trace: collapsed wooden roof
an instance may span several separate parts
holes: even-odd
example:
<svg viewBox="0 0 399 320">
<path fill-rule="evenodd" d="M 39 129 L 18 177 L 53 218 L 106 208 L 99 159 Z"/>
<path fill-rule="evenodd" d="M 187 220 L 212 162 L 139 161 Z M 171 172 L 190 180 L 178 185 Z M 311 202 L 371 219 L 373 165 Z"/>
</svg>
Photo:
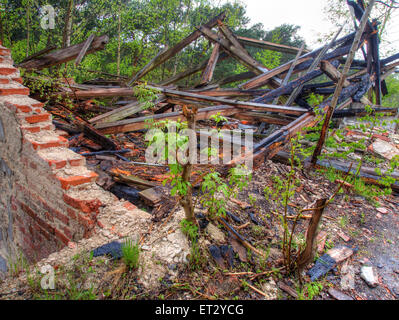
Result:
<svg viewBox="0 0 399 320">
<path fill-rule="evenodd" d="M 356 32 L 339 38 L 337 33 L 335 38 L 324 46 L 309 52 L 303 48 L 299 48 L 236 36 L 224 22 L 226 15 L 222 13 L 205 24 L 200 26 L 189 35 L 174 46 L 160 51 L 150 62 L 130 79 L 122 79 L 124 84 L 118 87 L 106 88 L 94 85 L 70 85 L 60 94 L 79 100 L 94 98 L 126 97 L 130 99 L 122 106 L 95 117 L 89 121 L 92 128 L 102 134 L 121 133 L 144 129 L 147 119 L 161 120 L 166 119 L 175 120 L 184 118 L 182 111 L 174 111 L 174 106 L 188 105 L 198 108 L 197 119 L 207 119 L 217 113 L 239 119 L 249 119 L 256 122 L 281 126 L 255 145 L 252 156 L 256 163 L 262 163 L 264 159 L 273 157 L 295 133 L 306 127 L 315 125 L 319 121 L 315 114 L 313 107 L 306 102 L 306 97 L 313 92 L 324 96 L 324 101 L 317 107 L 325 113 L 332 101 L 331 97 L 341 76 L 340 66 L 345 63 L 354 42 Z M 399 65 L 399 53 L 381 61 L 379 55 L 379 45 L 377 24 L 368 21 L 356 50 L 362 49 L 364 61 L 354 61 L 351 66 L 352 74 L 344 81 L 344 88 L 338 98 L 338 105 L 333 115 L 340 117 L 345 113 L 345 109 L 354 102 L 373 105 L 365 95 L 373 89 L 375 93 L 377 106 L 381 105 L 382 96 L 387 94 L 386 77 L 393 73 Z M 138 84 L 143 77 L 176 55 L 201 36 L 213 43 L 213 47 L 210 57 L 197 66 L 191 66 L 184 71 L 158 83 L 149 86 L 160 91 L 154 103 L 159 107 L 155 115 L 141 117 L 136 115 L 147 106 L 134 99 L 133 87 Z M 30 70 L 48 67 L 74 59 L 78 65 L 85 54 L 101 49 L 109 39 L 104 37 L 91 37 L 84 43 L 50 53 L 43 52 L 41 56 L 36 55 L 19 65 Z M 245 47 L 252 46 L 296 55 L 291 61 L 270 70 L 252 57 Z M 247 68 L 247 72 L 214 81 L 213 76 L 216 65 L 222 61 L 233 58 Z M 200 80 L 196 86 L 189 88 L 177 88 L 176 83 L 182 79 L 201 71 Z M 354 7 L 357 20 L 362 20 L 364 9 L 354 2 L 349 4 Z M 353 109 L 345 115 L 352 116 L 364 113 L 364 109 Z M 225 84 L 246 81 L 235 88 L 222 88 Z M 316 80 L 324 74 L 330 81 L 318 82 Z M 397 110 L 383 108 L 382 110 L 391 114 Z M 173 107 L 173 112 L 161 112 Z"/>
</svg>

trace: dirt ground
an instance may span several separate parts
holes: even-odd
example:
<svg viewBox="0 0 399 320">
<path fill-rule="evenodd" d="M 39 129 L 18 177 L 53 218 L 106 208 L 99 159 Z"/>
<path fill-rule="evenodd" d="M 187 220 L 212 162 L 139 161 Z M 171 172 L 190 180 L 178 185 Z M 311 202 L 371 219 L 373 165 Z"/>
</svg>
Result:
<svg viewBox="0 0 399 320">
<path fill-rule="evenodd" d="M 92 294 L 77 297 L 89 299 L 262 299 L 300 299 L 294 295 L 300 291 L 297 276 L 279 269 L 283 267 L 280 247 L 281 229 L 278 217 L 272 214 L 273 205 L 265 199 L 264 188 L 273 184 L 272 177 L 276 175 L 282 176 L 288 172 L 289 166 L 267 161 L 254 175 L 248 187 L 239 194 L 238 199 L 228 202 L 228 211 L 234 215 L 235 219 L 227 218 L 230 224 L 255 247 L 266 250 L 269 254 L 267 260 L 263 261 L 241 245 L 220 225 L 205 220 L 201 208 L 197 212 L 200 223 L 204 228 L 200 235 L 201 258 L 195 269 L 188 265 L 172 265 L 167 267 L 178 270 L 178 278 L 174 282 L 167 278 L 159 279 L 162 287 L 152 292 L 146 292 L 137 283 L 137 274 L 133 271 L 126 272 L 121 261 L 113 261 L 109 258 L 95 258 L 85 268 L 83 262 L 72 267 L 72 273 L 76 281 L 92 281 L 93 287 Z M 338 195 L 333 202 L 325 208 L 319 233 L 326 234 L 325 242 L 321 241 L 316 259 L 330 248 L 343 245 L 358 249 L 356 253 L 338 265 L 324 277 L 317 281 L 321 289 L 314 296 L 305 290 L 302 299 L 327 300 L 334 299 L 328 292 L 332 287 L 356 300 L 394 300 L 399 298 L 399 219 L 398 215 L 399 198 L 394 196 L 385 196 L 378 199 L 379 208 L 369 202 L 349 189 Z M 289 206 L 289 214 L 295 215 L 296 208 L 312 208 L 316 199 L 331 197 L 338 185 L 331 182 L 318 172 L 304 171 L 297 174 L 301 182 Z M 0 286 L 0 299 L 25 299 L 66 298 L 62 294 L 52 295 L 45 297 L 24 277 L 6 279 Z M 360 276 L 360 269 L 364 264 L 371 265 L 378 275 L 378 287 L 370 288 Z M 303 243 L 309 219 L 300 219 L 294 239 L 297 245 Z M 227 254 L 218 262 L 210 255 L 210 246 L 225 247 Z M 280 289 L 282 283 L 289 286 L 295 293 L 290 295 Z M 89 277 L 85 276 L 84 268 L 93 274 Z M 305 275 L 305 283 L 310 283 L 309 277 Z"/>
</svg>

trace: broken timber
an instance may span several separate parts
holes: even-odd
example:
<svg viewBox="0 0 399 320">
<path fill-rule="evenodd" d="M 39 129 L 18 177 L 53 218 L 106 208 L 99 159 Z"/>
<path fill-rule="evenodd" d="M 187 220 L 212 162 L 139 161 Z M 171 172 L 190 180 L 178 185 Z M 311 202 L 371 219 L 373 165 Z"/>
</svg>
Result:
<svg viewBox="0 0 399 320">
<path fill-rule="evenodd" d="M 57 65 L 70 61 L 78 57 L 79 53 L 81 52 L 85 45 L 86 41 L 85 42 L 49 53 L 45 55 L 38 57 L 20 64 L 19 67 L 23 68 L 27 70 L 40 70 L 44 68 L 48 68 Z M 99 37 L 95 37 L 92 42 L 86 53 L 92 53 L 103 49 L 109 40 L 108 36 L 104 35 Z"/>
</svg>

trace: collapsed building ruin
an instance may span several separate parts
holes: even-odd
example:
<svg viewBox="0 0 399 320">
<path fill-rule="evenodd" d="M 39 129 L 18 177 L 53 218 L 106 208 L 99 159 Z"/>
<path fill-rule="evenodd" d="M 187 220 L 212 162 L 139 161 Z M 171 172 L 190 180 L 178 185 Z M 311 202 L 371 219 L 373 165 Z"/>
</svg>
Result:
<svg viewBox="0 0 399 320">
<path fill-rule="evenodd" d="M 356 32 L 333 40 L 323 47 L 309 52 L 304 49 L 237 36 L 223 23 L 226 13 L 222 13 L 197 29 L 173 47 L 162 50 L 141 70 L 132 78 L 115 77 L 111 80 L 94 80 L 88 83 L 79 84 L 67 79 L 57 85 L 55 95 L 72 100 L 77 109 L 96 110 L 97 115 L 88 120 L 66 106 L 65 100 L 52 101 L 45 108 L 43 103 L 29 97 L 30 90 L 23 86 L 18 68 L 35 72 L 73 60 L 77 66 L 85 55 L 102 49 L 108 41 L 108 36 L 90 37 L 83 43 L 62 49 L 49 48 L 30 57 L 14 67 L 9 48 L 0 47 L 0 247 L 0 271 L 5 272 L 9 257 L 15 258 L 20 250 L 33 263 L 67 246 L 73 248 L 78 241 L 102 234 L 104 243 L 113 237 L 118 239 L 136 232 L 142 235 L 150 226 L 152 216 L 136 207 L 135 199 L 141 198 L 158 210 L 162 203 L 159 189 L 167 168 L 145 163 L 143 137 L 147 120 L 184 120 L 182 105 L 197 108 L 196 120 L 209 120 L 211 116 L 219 114 L 228 118 L 236 129 L 241 120 L 255 125 L 259 140 L 255 143 L 253 152 L 245 155 L 253 160 L 256 167 L 275 156 L 294 135 L 302 129 L 316 125 L 320 120 L 306 100 L 310 93 L 322 94 L 324 101 L 316 107 L 324 114 L 331 104 L 336 87 L 342 76 L 340 69 L 354 44 Z M 365 108 L 352 108 L 353 103 L 372 105 L 374 110 L 395 116 L 398 109 L 381 107 L 381 99 L 388 91 L 384 80 L 399 67 L 399 54 L 380 60 L 379 55 L 379 43 L 376 23 L 368 21 L 356 49 L 362 49 L 364 60 L 351 62 L 351 73 L 344 82 L 333 117 L 356 117 L 365 113 Z M 146 111 L 146 103 L 138 101 L 132 88 L 147 74 L 173 57 L 201 36 L 213 43 L 212 55 L 202 63 L 157 84 L 147 86 L 157 91 L 153 109 Z M 245 46 L 250 46 L 292 54 L 296 58 L 270 71 L 250 55 Z M 214 81 L 213 74 L 216 64 L 225 59 L 235 59 L 247 68 L 247 72 Z M 176 85 L 180 80 L 200 72 L 202 80 L 193 88 L 183 88 Z M 91 99 L 125 98 L 114 103 L 118 107 L 106 108 L 94 104 Z M 356 18 L 361 21 L 365 9 L 352 2 Z M 371 90 L 375 93 L 376 105 L 365 97 Z M 222 88 L 236 81 L 242 83 L 236 88 Z M 326 75 L 330 81 L 318 82 L 314 80 Z M 100 172 L 93 172 L 95 165 L 100 165 Z M 233 159 L 228 166 L 238 163 L 240 159 Z M 379 180 L 368 172 L 369 180 Z M 26 82 L 36 80 L 27 75 Z M 34 98 L 41 99 L 36 93 Z"/>
</svg>

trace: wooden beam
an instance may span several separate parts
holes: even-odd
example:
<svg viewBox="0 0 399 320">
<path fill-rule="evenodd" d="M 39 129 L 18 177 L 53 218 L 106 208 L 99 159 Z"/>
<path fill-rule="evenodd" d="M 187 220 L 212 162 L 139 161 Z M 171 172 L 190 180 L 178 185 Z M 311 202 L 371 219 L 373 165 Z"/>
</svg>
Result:
<svg viewBox="0 0 399 320">
<path fill-rule="evenodd" d="M 270 102 L 274 100 L 274 99 L 283 95 L 291 94 L 295 88 L 296 88 L 322 75 L 323 72 L 319 69 L 317 69 L 295 80 L 290 82 L 285 86 L 283 86 L 277 89 L 273 90 L 262 96 L 253 100 L 254 102 L 261 103 Z M 336 60 L 333 64 L 337 65 L 340 63 Z"/>
<path fill-rule="evenodd" d="M 276 68 L 266 72 L 258 76 L 243 84 L 239 87 L 243 89 L 252 89 L 259 88 L 267 84 L 271 77 L 285 72 L 290 69 L 291 64 L 296 60 L 294 59 Z M 312 62 L 310 61 L 322 51 L 324 47 L 318 49 L 308 53 L 302 56 L 298 59 L 298 63 L 295 69 L 299 69 L 304 62 L 310 62 L 309 67 Z M 348 53 L 350 49 L 350 44 L 335 50 L 330 54 L 329 54 L 322 58 L 325 60 L 333 60 L 339 57 L 343 56 Z M 343 43 L 354 38 L 354 33 L 349 35 L 335 41 L 332 45 L 334 46 Z M 308 66 L 303 66 L 302 70 L 308 68 Z"/>
<path fill-rule="evenodd" d="M 86 41 L 81 43 L 67 48 L 61 49 L 25 62 L 18 66 L 27 70 L 40 70 L 44 68 L 48 68 L 57 65 L 70 61 L 76 58 L 82 50 L 84 46 Z M 92 53 L 103 49 L 109 40 L 108 36 L 104 35 L 99 37 L 94 38 L 92 43 L 86 53 Z"/>
<path fill-rule="evenodd" d="M 239 36 L 237 37 L 241 44 L 248 46 L 256 47 L 269 50 L 274 51 L 291 54 L 297 54 L 297 52 L 301 50 L 300 49 L 295 47 L 279 44 L 274 43 L 262 40 L 254 39 L 246 37 Z M 305 53 L 309 52 L 308 50 L 304 50 Z"/>
<path fill-rule="evenodd" d="M 111 123 L 98 124 L 96 127 L 98 130 L 104 134 L 108 134 L 121 133 L 140 130 L 145 129 L 147 125 L 147 120 L 151 120 L 160 121 L 164 120 L 177 121 L 179 120 L 184 121 L 186 120 L 182 112 L 174 112 L 170 113 L 149 116 L 133 119 L 129 119 Z M 213 115 L 215 115 L 219 113 L 224 116 L 229 116 L 237 113 L 241 110 L 230 106 L 217 106 L 215 107 L 204 108 L 199 110 L 196 116 L 196 120 L 204 120 L 208 119 Z"/>
<path fill-rule="evenodd" d="M 196 30 L 187 37 L 171 48 L 161 54 L 153 61 L 151 65 L 147 65 L 142 69 L 129 81 L 129 85 L 132 85 L 136 81 L 140 79 L 155 68 L 163 63 L 175 55 L 201 36 L 201 31 Z M 217 20 L 222 20 L 226 17 L 226 13 L 224 12 L 214 18 L 204 25 L 209 28 L 212 28 L 217 25 Z"/>
<path fill-rule="evenodd" d="M 212 80 L 214 71 L 219 58 L 220 50 L 220 45 L 219 43 L 215 43 L 211 56 L 208 61 L 207 65 L 203 72 L 200 83 L 198 84 L 202 85 L 206 85 Z"/>
<path fill-rule="evenodd" d="M 266 114 L 254 112 L 241 112 L 234 115 L 232 116 L 235 118 L 241 120 L 247 120 L 257 122 L 262 122 L 272 124 L 285 126 L 292 122 L 292 119 L 291 121 L 289 120 L 271 116 Z"/>
<path fill-rule="evenodd" d="M 322 62 L 321 60 L 321 70 L 332 80 L 337 83 L 341 77 L 342 76 L 341 74 L 334 65 L 333 65 L 328 61 L 323 60 Z M 350 82 L 347 80 L 345 80 L 344 85 L 344 87 L 346 87 L 350 85 Z"/>
<path fill-rule="evenodd" d="M 211 97 L 192 93 L 173 90 L 167 89 L 160 89 L 161 92 L 164 93 L 167 97 L 180 98 L 188 100 L 204 102 L 216 104 L 228 105 L 233 106 L 239 108 L 265 111 L 283 113 L 298 115 L 302 114 L 308 110 L 298 107 L 277 106 L 260 103 L 226 99 L 225 98 Z"/>
<path fill-rule="evenodd" d="M 141 103 L 138 101 L 134 102 L 120 108 L 111 111 L 100 115 L 89 120 L 92 124 L 100 123 L 113 122 L 124 119 L 137 113 L 144 110 L 147 105 L 146 101 Z M 163 95 L 157 95 L 157 99 L 154 101 L 154 105 L 165 101 L 166 97 Z"/>
<path fill-rule="evenodd" d="M 81 51 L 80 52 L 78 56 L 75 61 L 75 66 L 78 66 L 81 62 L 85 55 L 86 55 L 87 51 L 92 43 L 94 39 L 94 34 L 91 34 L 84 44 Z"/>
</svg>

